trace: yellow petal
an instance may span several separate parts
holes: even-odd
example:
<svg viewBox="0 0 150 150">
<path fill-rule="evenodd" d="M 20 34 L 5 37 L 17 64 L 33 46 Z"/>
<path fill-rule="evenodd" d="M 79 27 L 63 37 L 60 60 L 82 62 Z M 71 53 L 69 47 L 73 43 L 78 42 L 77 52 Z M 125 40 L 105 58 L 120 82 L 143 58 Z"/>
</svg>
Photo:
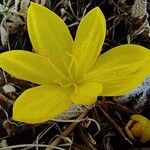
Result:
<svg viewBox="0 0 150 150">
<path fill-rule="evenodd" d="M 125 128 L 126 131 L 130 138 L 135 139 L 133 140 L 138 140 L 143 143 L 144 143 L 150 140 L 150 120 L 145 117 L 141 115 L 137 115 L 139 114 L 135 115 L 132 115 L 131 118 L 127 124 Z"/>
<path fill-rule="evenodd" d="M 143 136 L 141 137 L 140 142 L 144 143 L 148 141 L 150 141 L 150 120 L 148 125 L 147 123 L 147 129 L 146 127 L 143 133 Z"/>
<path fill-rule="evenodd" d="M 150 51 L 147 49 L 141 46 L 130 44 L 126 44 L 128 45 L 124 45 L 116 47 L 110 50 L 99 57 L 97 61 L 94 65 L 90 72 L 89 72 L 85 78 L 94 82 L 102 83 L 103 85 L 103 90 L 101 95 L 106 96 L 115 96 L 122 95 L 136 87 L 141 83 L 150 72 Z"/>
<path fill-rule="evenodd" d="M 97 7 L 93 9 L 81 20 L 81 21 L 77 30 L 75 41 L 73 47 L 73 54 L 75 57 L 77 61 L 78 69 L 80 73 L 86 73 L 87 71 L 94 63 L 101 50 L 102 46 L 104 42 L 106 31 L 106 23 L 104 15 L 98 7 Z"/>
<path fill-rule="evenodd" d="M 40 123 L 44 122 L 48 120 L 56 117 L 62 113 L 70 106 L 71 106 L 71 102 L 69 99 L 70 94 L 71 90 L 63 88 L 62 88 L 58 86 L 50 85 L 52 86 L 41 86 L 33 88 L 27 90 L 22 94 L 21 94 L 15 102 L 13 108 L 13 118 L 14 120 L 24 122 L 33 124 L 36 123 Z"/>
<path fill-rule="evenodd" d="M 147 118 L 141 115 L 137 115 L 139 114 L 135 115 L 132 115 L 131 118 L 132 120 L 136 121 L 140 124 L 141 128 L 140 132 L 141 130 L 141 136 L 140 141 L 143 143 L 148 142 L 146 141 L 150 140 L 150 120 Z"/>
<path fill-rule="evenodd" d="M 143 129 L 143 128 L 139 122 L 137 122 L 132 126 L 134 126 L 131 130 L 132 134 L 133 132 L 135 137 L 140 139 L 144 130 Z"/>
<path fill-rule="evenodd" d="M 73 103 L 77 104 L 88 105 L 92 104 L 96 101 L 98 96 L 101 94 L 102 90 L 102 84 L 94 83 L 86 82 L 88 83 L 82 83 L 76 87 L 75 88 L 75 92 L 71 95 L 71 99 L 73 102 Z"/>
<path fill-rule="evenodd" d="M 134 125 L 135 122 L 133 120 L 129 120 L 126 126 L 125 125 L 125 129 L 128 135 L 131 139 L 134 139 L 133 133 L 132 133 L 130 128 Z"/>
<path fill-rule="evenodd" d="M 64 68 L 63 64 L 65 63 L 66 59 L 66 54 L 71 52 L 72 48 L 73 41 L 70 33 L 66 25 L 62 19 L 57 15 L 56 14 L 45 7 L 36 3 L 34 3 L 32 2 L 29 8 L 27 18 L 27 23 L 29 34 L 31 41 L 36 53 L 37 53 L 44 56 L 49 56 L 53 64 L 57 66 L 60 70 L 64 71 L 65 66 Z"/>
<path fill-rule="evenodd" d="M 133 116 L 132 114 L 131 119 L 141 123 L 144 125 L 142 126 L 146 126 L 149 121 L 150 123 L 150 120 L 143 116 L 138 114 L 134 115 Z"/>
<path fill-rule="evenodd" d="M 39 84 L 49 84 L 58 80 L 60 80 L 64 77 L 61 77 L 61 76 L 49 62 L 48 59 L 36 54 L 22 50 L 15 50 L 11 51 L 0 54 L 0 67 L 5 70 L 5 71 L 18 78 L 21 79 L 33 82 Z"/>
</svg>

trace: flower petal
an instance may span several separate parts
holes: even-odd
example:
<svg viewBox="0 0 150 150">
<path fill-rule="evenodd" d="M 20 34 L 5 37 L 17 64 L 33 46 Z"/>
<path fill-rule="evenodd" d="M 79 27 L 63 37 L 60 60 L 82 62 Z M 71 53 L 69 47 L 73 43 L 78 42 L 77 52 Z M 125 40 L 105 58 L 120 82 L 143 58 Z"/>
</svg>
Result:
<svg viewBox="0 0 150 150">
<path fill-rule="evenodd" d="M 86 73 L 89 68 L 93 65 L 96 60 L 96 59 L 100 52 L 100 48 L 101 49 L 104 42 L 106 31 L 106 23 L 104 15 L 98 7 L 92 9 L 81 21 L 77 30 L 76 36 L 73 48 L 73 54 L 75 57 L 76 58 L 79 70 L 79 72 Z"/>
<path fill-rule="evenodd" d="M 70 33 L 66 25 L 62 19 L 57 15 L 56 14 L 45 7 L 36 3 L 34 3 L 32 2 L 30 6 L 28 11 L 27 22 L 29 34 L 31 41 L 36 53 L 37 53 L 44 56 L 49 56 L 52 63 L 58 67 L 59 69 L 65 71 L 62 69 L 64 69 L 63 65 L 66 58 L 66 53 L 70 53 L 72 48 L 73 41 Z"/>
<path fill-rule="evenodd" d="M 116 47 L 112 49 L 100 56 L 95 64 L 91 70 L 85 78 L 94 82 L 102 83 L 103 84 L 103 88 L 102 95 L 105 96 L 115 96 L 122 95 L 139 85 L 145 78 L 150 72 L 150 51 L 147 49 L 141 46 L 130 44 L 126 44 L 128 45 L 124 45 Z"/>
<path fill-rule="evenodd" d="M 132 115 L 131 118 L 127 124 L 125 128 L 126 131 L 130 138 L 134 139 L 136 140 L 137 138 L 140 142 L 144 143 L 150 140 L 150 120 L 147 118 L 141 115 L 137 114 L 136 115 Z"/>
<path fill-rule="evenodd" d="M 98 96 L 101 94 L 102 90 L 102 84 L 96 83 L 92 82 L 94 83 L 86 82 L 88 83 L 83 83 L 76 87 L 75 88 L 75 92 L 71 95 L 71 99 L 73 102 L 73 103 L 77 104 L 88 105 L 92 104 L 96 101 Z"/>
<path fill-rule="evenodd" d="M 144 143 L 148 141 L 150 141 L 150 121 L 149 124 L 147 127 L 148 128 L 144 128 L 146 129 L 144 130 L 142 138 L 139 140 L 143 143 Z"/>
<path fill-rule="evenodd" d="M 0 67 L 5 70 L 5 71 L 18 78 L 29 81 L 39 84 L 50 84 L 55 81 L 60 80 L 63 78 L 57 71 L 54 66 L 53 66 L 49 63 L 48 59 L 33 53 L 22 50 L 15 50 L 11 51 L 0 54 Z"/>
<path fill-rule="evenodd" d="M 56 117 L 62 113 L 69 107 L 70 107 L 72 103 L 71 102 L 69 99 L 70 94 L 71 90 L 52 85 L 53 86 L 41 86 L 29 89 L 19 96 L 17 100 L 15 101 L 13 109 L 13 118 L 14 120 L 24 122 L 33 124 L 36 123 L 40 123 L 44 122 L 48 120 Z"/>
<path fill-rule="evenodd" d="M 133 121 L 137 121 L 138 125 L 139 123 L 141 127 L 141 130 L 139 132 L 141 133 L 141 137 L 140 140 L 143 144 L 144 143 L 150 140 L 150 120 L 147 118 L 141 115 L 137 114 L 136 115 L 132 115 L 131 118 Z"/>
</svg>

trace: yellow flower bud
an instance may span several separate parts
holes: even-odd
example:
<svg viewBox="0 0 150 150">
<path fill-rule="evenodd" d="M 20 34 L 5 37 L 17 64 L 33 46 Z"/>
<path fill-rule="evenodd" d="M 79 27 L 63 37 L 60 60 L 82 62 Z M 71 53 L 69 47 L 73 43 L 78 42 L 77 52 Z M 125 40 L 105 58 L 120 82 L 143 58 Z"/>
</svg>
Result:
<svg viewBox="0 0 150 150">
<path fill-rule="evenodd" d="M 138 140 L 143 143 L 148 142 L 146 141 L 150 140 L 150 120 L 145 117 L 141 115 L 132 115 L 131 118 L 127 124 L 125 128 L 125 129 L 127 133 L 131 139 Z"/>
</svg>

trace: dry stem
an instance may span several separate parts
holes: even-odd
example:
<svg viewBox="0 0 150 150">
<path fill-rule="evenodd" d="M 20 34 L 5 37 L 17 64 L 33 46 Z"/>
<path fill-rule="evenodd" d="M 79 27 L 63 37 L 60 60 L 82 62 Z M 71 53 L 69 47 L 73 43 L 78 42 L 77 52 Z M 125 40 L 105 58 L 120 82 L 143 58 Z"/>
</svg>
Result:
<svg viewBox="0 0 150 150">
<path fill-rule="evenodd" d="M 61 142 L 62 138 L 60 137 L 65 137 L 70 133 L 72 132 L 75 127 L 76 127 L 79 122 L 73 122 L 73 124 L 72 122 L 64 132 L 63 130 L 63 134 L 62 132 L 61 136 L 59 136 L 49 145 L 53 147 L 56 146 Z M 87 109 L 76 119 L 79 120 L 80 120 L 84 118 L 87 114 L 89 110 Z M 53 150 L 53 148 L 47 148 L 44 150 Z"/>
</svg>

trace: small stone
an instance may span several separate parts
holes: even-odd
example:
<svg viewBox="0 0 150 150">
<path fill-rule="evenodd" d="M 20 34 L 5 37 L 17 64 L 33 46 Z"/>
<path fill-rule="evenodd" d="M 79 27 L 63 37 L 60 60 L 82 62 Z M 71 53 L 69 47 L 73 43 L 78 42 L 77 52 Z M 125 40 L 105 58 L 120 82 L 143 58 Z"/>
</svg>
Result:
<svg viewBox="0 0 150 150">
<path fill-rule="evenodd" d="M 16 92 L 16 89 L 14 88 L 15 87 L 9 84 L 5 84 L 3 87 L 3 91 L 6 93 L 11 93 Z"/>
<path fill-rule="evenodd" d="M 114 100 L 115 101 L 122 104 L 130 104 L 130 107 L 134 109 L 135 110 L 139 110 L 139 109 L 144 107 L 145 106 L 150 103 L 150 75 L 149 75 L 142 84 L 138 86 L 138 87 L 134 89 L 130 92 L 124 95 L 119 97 L 115 97 L 113 98 Z"/>
</svg>

